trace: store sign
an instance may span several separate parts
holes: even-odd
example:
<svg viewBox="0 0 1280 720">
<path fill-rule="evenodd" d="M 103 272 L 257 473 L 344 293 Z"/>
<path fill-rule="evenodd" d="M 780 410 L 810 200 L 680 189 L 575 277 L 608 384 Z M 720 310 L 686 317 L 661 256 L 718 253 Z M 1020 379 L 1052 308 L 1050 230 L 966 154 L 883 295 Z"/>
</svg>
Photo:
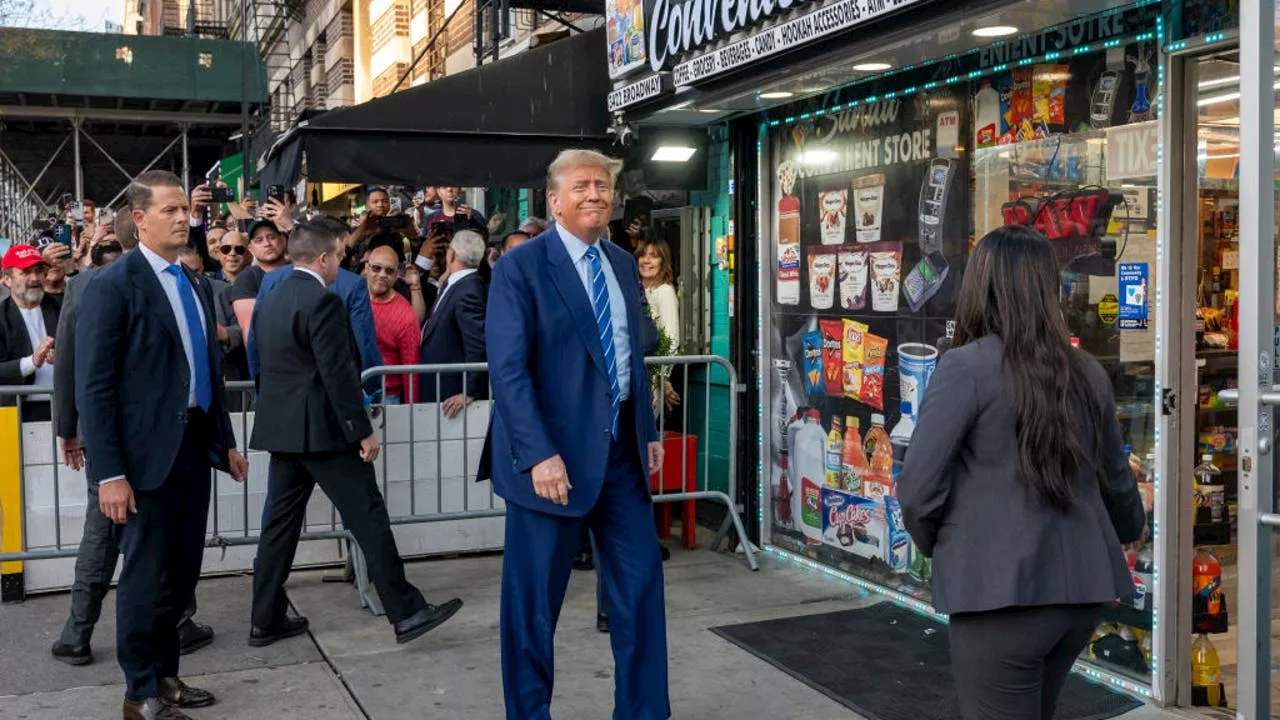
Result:
<svg viewBox="0 0 1280 720">
<path fill-rule="evenodd" d="M 1106 158 L 1108 181 L 1141 178 L 1154 178 L 1158 170 L 1158 153 L 1159 133 L 1157 120 L 1108 128 L 1106 132 L 1107 153 Z"/>
<path fill-rule="evenodd" d="M 762 29 L 747 37 L 711 52 L 703 54 L 676 65 L 673 70 L 674 84 L 679 87 L 699 82 L 755 61 L 779 54 L 827 36 L 868 22 L 878 17 L 916 3 L 921 0 L 840 0 L 788 22 Z M 668 55 L 660 55 L 651 49 L 650 60 L 655 67 L 659 67 Z M 650 34 L 651 48 L 654 36 Z"/>
<path fill-rule="evenodd" d="M 626 85 L 611 92 L 607 97 L 608 111 L 613 112 L 661 95 L 666 89 L 668 74 L 664 73 L 647 76 L 639 81 Z"/>
</svg>

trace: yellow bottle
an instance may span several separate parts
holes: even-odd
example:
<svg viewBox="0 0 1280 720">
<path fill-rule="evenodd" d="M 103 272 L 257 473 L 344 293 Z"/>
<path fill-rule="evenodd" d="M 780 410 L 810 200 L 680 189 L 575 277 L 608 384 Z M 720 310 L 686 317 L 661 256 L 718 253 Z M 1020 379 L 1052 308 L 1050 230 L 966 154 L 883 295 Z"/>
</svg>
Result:
<svg viewBox="0 0 1280 720">
<path fill-rule="evenodd" d="M 1219 658 L 1216 650 L 1206 634 L 1199 634 L 1194 642 L 1192 650 L 1193 698 L 1197 695 L 1196 690 L 1201 690 L 1204 694 L 1205 701 L 1204 705 L 1211 707 L 1220 707 L 1222 699 L 1221 694 L 1221 679 Z"/>
</svg>

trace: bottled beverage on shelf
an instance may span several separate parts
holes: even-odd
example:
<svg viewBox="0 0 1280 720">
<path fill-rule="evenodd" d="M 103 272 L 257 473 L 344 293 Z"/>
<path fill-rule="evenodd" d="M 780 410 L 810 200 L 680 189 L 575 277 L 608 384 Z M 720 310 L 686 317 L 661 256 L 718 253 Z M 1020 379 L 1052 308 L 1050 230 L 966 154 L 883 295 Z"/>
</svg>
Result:
<svg viewBox="0 0 1280 720">
<path fill-rule="evenodd" d="M 861 494 L 863 476 L 868 472 L 868 465 L 867 458 L 863 451 L 863 444 L 860 432 L 860 420 L 854 416 L 847 416 L 842 459 L 842 479 L 843 489 L 854 494 Z"/>
<path fill-rule="evenodd" d="M 1196 625 L 1202 625 L 1207 629 L 1212 627 L 1213 621 L 1225 611 L 1222 594 L 1222 571 L 1220 563 L 1210 549 L 1202 547 L 1197 549 L 1193 561 L 1193 613 L 1197 614 Z"/>
<path fill-rule="evenodd" d="M 890 434 L 890 439 L 895 459 L 901 462 L 905 459 L 905 455 L 915 428 L 912 403 L 904 400 L 900 405 L 900 418 Z"/>
<path fill-rule="evenodd" d="M 788 475 L 788 458 L 786 454 L 782 454 L 779 459 L 781 473 L 774 500 L 774 517 L 775 523 L 778 527 L 790 529 L 794 528 L 791 503 L 791 490 Z"/>
<path fill-rule="evenodd" d="M 831 423 L 831 427 L 826 439 L 825 464 L 825 486 L 838 489 L 842 487 L 844 430 L 842 421 L 839 416 L 833 416 Z"/>
<path fill-rule="evenodd" d="M 791 463 L 793 520 L 799 520 L 797 528 L 803 532 L 808 542 L 815 544 L 822 544 L 822 532 L 821 488 L 825 482 L 826 474 L 825 452 L 826 435 L 820 423 L 820 411 L 810 408 L 803 425 L 796 432 L 794 450 L 789 453 Z"/>
<path fill-rule="evenodd" d="M 889 436 L 884 427 L 884 416 L 875 413 L 872 417 L 872 429 L 867 433 L 866 444 L 870 449 L 868 456 L 869 465 L 868 474 L 872 482 L 870 488 L 864 478 L 864 497 L 879 499 L 893 494 L 893 451 Z"/>
<path fill-rule="evenodd" d="M 1214 465 L 1212 454 L 1203 454 L 1201 463 L 1194 469 L 1195 483 L 1195 510 L 1194 523 L 1199 524 L 1217 524 L 1226 520 L 1225 492 L 1221 471 Z"/>
<path fill-rule="evenodd" d="M 1141 550 L 1136 556 L 1132 567 L 1132 578 L 1135 588 L 1132 604 L 1136 610 L 1145 611 L 1152 605 L 1152 599 L 1154 576 L 1154 563 L 1152 551 L 1149 547 Z"/>
<path fill-rule="evenodd" d="M 1145 509 L 1149 513 L 1153 512 L 1154 504 L 1155 480 L 1155 467 L 1156 461 L 1154 452 L 1147 452 L 1143 467 L 1143 472 L 1139 482 L 1139 489 L 1143 496 Z"/>
<path fill-rule="evenodd" d="M 1207 635 L 1199 634 L 1193 644 L 1192 653 L 1192 688 L 1193 704 L 1212 707 L 1222 707 L 1222 693 L 1220 664 L 1217 652 Z"/>
</svg>

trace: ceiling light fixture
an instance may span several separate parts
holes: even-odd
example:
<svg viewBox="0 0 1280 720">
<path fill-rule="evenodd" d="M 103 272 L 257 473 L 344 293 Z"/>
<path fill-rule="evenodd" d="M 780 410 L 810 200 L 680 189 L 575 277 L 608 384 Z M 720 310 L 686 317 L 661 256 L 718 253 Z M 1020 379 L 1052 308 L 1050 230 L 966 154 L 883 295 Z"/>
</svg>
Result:
<svg viewBox="0 0 1280 720">
<path fill-rule="evenodd" d="M 682 146 L 664 146 L 658 146 L 650 159 L 655 162 L 669 162 L 680 163 L 688 161 L 695 154 L 696 149 L 692 147 Z"/>
<path fill-rule="evenodd" d="M 784 99 L 792 97 L 793 93 L 785 91 L 774 91 L 772 92 L 765 92 L 760 94 L 759 98 L 766 100 Z"/>
<path fill-rule="evenodd" d="M 865 62 L 853 65 L 852 69 L 856 71 L 865 72 L 876 72 L 888 70 L 892 67 L 890 64 L 881 62 Z"/>
<path fill-rule="evenodd" d="M 971 33 L 973 36 L 983 38 L 995 38 L 1004 37 L 1016 34 L 1019 30 L 1015 26 L 999 25 L 995 25 L 976 28 Z"/>
</svg>

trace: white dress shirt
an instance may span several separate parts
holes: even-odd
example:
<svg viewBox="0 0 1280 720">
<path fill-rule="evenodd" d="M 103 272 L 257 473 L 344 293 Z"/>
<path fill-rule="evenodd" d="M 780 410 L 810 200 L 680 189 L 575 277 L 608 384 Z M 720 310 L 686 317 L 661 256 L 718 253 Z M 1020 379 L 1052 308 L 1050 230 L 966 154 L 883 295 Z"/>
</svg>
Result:
<svg viewBox="0 0 1280 720">
<path fill-rule="evenodd" d="M 31 309 L 18 308 L 24 322 L 33 352 L 49 335 L 44 321 L 43 308 L 38 305 Z M 34 375 L 34 384 L 38 386 L 52 386 L 54 373 L 52 362 L 46 362 L 37 368 L 34 364 L 34 356 L 29 356 L 21 359 L 19 363 L 21 373 L 25 378 Z M 50 395 L 46 394 L 30 395 L 26 400 L 35 401 L 50 401 Z"/>
<path fill-rule="evenodd" d="M 195 383 L 194 354 L 189 329 L 178 288 L 178 279 L 168 272 L 169 262 L 144 245 L 138 244 L 138 248 L 151 266 L 169 302 L 181 339 L 188 366 L 189 376 L 188 409 L 197 406 Z M 197 306 L 201 310 L 199 320 L 202 330 L 207 334 L 203 305 L 199 293 L 195 291 L 195 284 L 191 283 Z M 208 358 L 202 358 L 203 362 L 208 362 Z"/>
<path fill-rule="evenodd" d="M 477 272 L 477 269 L 466 268 L 449 274 L 446 281 L 444 288 L 439 294 L 435 302 L 437 307 L 451 288 L 455 287 L 456 283 L 464 278 Z"/>
<path fill-rule="evenodd" d="M 324 287 L 328 290 L 328 285 L 320 274 L 307 268 L 301 267 L 295 264 L 294 269 L 302 272 L 314 278 Z"/>
<path fill-rule="evenodd" d="M 631 383 L 630 352 L 630 332 L 627 321 L 625 300 L 619 283 L 601 241 L 597 240 L 594 244 L 598 249 L 609 298 L 616 370 L 619 388 L 620 400 L 625 401 L 630 397 Z M 590 266 L 592 261 L 586 256 L 589 244 L 567 231 L 561 224 L 557 223 L 556 229 L 582 282 L 589 306 L 594 308 Z"/>
</svg>

